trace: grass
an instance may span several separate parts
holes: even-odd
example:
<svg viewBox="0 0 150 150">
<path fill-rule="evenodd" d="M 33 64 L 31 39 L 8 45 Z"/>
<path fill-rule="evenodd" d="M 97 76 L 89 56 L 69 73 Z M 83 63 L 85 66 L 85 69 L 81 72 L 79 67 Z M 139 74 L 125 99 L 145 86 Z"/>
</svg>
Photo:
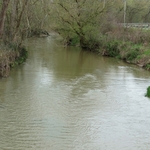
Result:
<svg viewBox="0 0 150 150">
<path fill-rule="evenodd" d="M 145 51 L 144 50 L 144 54 L 148 56 L 150 56 L 150 49 Z"/>
</svg>

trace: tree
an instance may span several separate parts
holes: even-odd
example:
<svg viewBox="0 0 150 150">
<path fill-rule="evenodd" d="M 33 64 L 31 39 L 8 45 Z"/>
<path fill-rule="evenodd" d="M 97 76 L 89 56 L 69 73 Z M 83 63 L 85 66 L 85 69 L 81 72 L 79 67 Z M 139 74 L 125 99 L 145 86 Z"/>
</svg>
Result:
<svg viewBox="0 0 150 150">
<path fill-rule="evenodd" d="M 49 6 L 50 1 L 48 0 L 3 0 L 2 4 L 1 2 L 0 22 L 0 37 L 5 41 L 17 42 L 20 43 L 24 37 L 25 37 L 33 30 L 45 28 L 45 27 L 48 23 L 49 22 L 45 22 L 48 20 Z M 2 36 L 3 34 L 3 38 Z"/>
<path fill-rule="evenodd" d="M 12 16 L 12 21 L 11 21 L 12 23 L 10 27 L 10 30 L 13 26 L 14 30 L 14 31 L 9 32 L 13 35 L 12 36 L 11 38 L 14 42 L 18 33 L 19 35 L 19 30 L 22 22 L 23 16 L 24 18 L 24 13 L 27 6 L 29 0 L 23 0 L 21 3 L 21 0 L 19 4 L 19 0 L 12 0 L 12 5 L 13 3 L 12 8 L 12 14 L 11 12 Z M 18 11 L 18 8 L 20 8 L 20 11 Z"/>
<path fill-rule="evenodd" d="M 2 5 L 0 15 L 0 38 L 2 38 L 4 28 L 4 24 L 6 16 L 6 14 L 10 0 L 3 0 L 2 3 Z"/>
<path fill-rule="evenodd" d="M 76 38 L 79 42 L 81 47 L 85 48 L 89 47 L 89 43 L 91 40 L 92 35 L 93 37 L 100 33 L 100 28 L 101 18 L 107 10 L 109 8 L 108 6 L 112 5 L 112 1 L 105 1 L 93 0 L 95 1 L 87 0 L 67 0 L 61 1 L 63 0 L 57 0 L 55 3 L 55 8 L 54 6 L 55 12 L 56 10 L 55 17 L 57 22 L 55 27 L 58 32 L 70 40 L 74 40 L 72 39 L 76 37 Z"/>
<path fill-rule="evenodd" d="M 143 22 L 143 15 L 146 14 L 147 8 L 147 6 L 149 2 L 147 0 L 143 1 L 135 0 L 130 1 L 132 0 L 128 1 L 127 6 L 127 11 L 126 9 L 127 15 L 127 21 L 130 23 Z"/>
</svg>

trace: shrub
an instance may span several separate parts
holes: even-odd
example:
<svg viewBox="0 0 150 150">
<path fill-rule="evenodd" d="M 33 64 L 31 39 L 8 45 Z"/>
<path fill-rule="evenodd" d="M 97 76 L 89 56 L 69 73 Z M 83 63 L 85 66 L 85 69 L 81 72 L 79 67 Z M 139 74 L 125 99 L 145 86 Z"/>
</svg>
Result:
<svg viewBox="0 0 150 150">
<path fill-rule="evenodd" d="M 146 64 L 145 68 L 147 69 L 145 70 L 150 70 L 150 64 Z"/>
<path fill-rule="evenodd" d="M 71 46 L 75 46 L 79 45 L 79 38 L 77 36 L 70 39 L 70 44 Z"/>
<path fill-rule="evenodd" d="M 127 50 L 125 58 L 127 61 L 132 61 L 139 57 L 139 56 L 141 53 L 141 45 L 134 44 L 130 44 L 129 48 L 128 46 L 129 50 Z"/>
<path fill-rule="evenodd" d="M 109 41 L 105 47 L 105 53 L 107 54 L 104 54 L 111 57 L 115 57 L 118 56 L 120 52 L 119 51 L 119 47 L 118 49 L 119 43 L 119 41 L 110 41 L 110 43 Z"/>
<path fill-rule="evenodd" d="M 150 85 L 147 89 L 147 92 L 145 96 L 150 97 Z"/>
<path fill-rule="evenodd" d="M 126 60 L 131 61 L 133 60 L 138 56 L 139 52 L 137 51 L 132 50 L 128 52 L 126 56 Z"/>
<path fill-rule="evenodd" d="M 13 67 L 22 63 L 26 60 L 27 56 L 27 50 L 23 47 L 19 46 L 17 50 L 16 47 L 16 45 L 14 44 L 10 44 L 3 46 L 1 44 L 0 49 L 0 77 L 7 77 L 9 75 L 11 67 Z"/>
</svg>

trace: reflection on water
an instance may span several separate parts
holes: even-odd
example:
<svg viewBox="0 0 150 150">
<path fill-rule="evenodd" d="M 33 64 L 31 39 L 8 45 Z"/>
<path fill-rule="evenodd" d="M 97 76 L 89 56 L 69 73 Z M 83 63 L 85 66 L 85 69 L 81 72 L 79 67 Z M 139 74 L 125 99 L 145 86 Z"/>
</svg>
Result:
<svg viewBox="0 0 150 150">
<path fill-rule="evenodd" d="M 3 79 L 0 80 L 0 150 L 86 150 L 148 150 L 150 146 L 150 108 L 150 100 L 144 96 L 146 89 L 149 85 L 150 73 L 139 68 L 124 63 L 116 59 L 101 57 L 89 52 L 82 51 L 78 48 L 70 47 L 66 49 L 55 43 L 50 37 L 46 39 L 31 39 L 25 43 L 29 50 L 29 58 L 25 64 L 17 68 L 13 69 L 9 78 Z"/>
</svg>

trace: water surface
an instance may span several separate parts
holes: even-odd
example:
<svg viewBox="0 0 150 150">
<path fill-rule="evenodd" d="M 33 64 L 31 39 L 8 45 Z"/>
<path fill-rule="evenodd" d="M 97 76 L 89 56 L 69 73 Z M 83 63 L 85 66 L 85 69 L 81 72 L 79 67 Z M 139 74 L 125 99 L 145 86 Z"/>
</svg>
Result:
<svg viewBox="0 0 150 150">
<path fill-rule="evenodd" d="M 0 80 L 0 150 L 146 150 L 150 149 L 150 100 L 144 96 L 147 88 L 150 84 L 150 72 L 144 70 L 135 66 L 129 65 L 119 60 L 99 56 L 89 52 L 81 51 L 80 48 L 74 47 L 65 48 L 57 43 L 50 37 L 45 39 L 31 39 L 25 42 L 26 45 L 29 51 L 29 58 L 24 64 L 12 70 L 10 77 L 6 78 Z"/>
</svg>

